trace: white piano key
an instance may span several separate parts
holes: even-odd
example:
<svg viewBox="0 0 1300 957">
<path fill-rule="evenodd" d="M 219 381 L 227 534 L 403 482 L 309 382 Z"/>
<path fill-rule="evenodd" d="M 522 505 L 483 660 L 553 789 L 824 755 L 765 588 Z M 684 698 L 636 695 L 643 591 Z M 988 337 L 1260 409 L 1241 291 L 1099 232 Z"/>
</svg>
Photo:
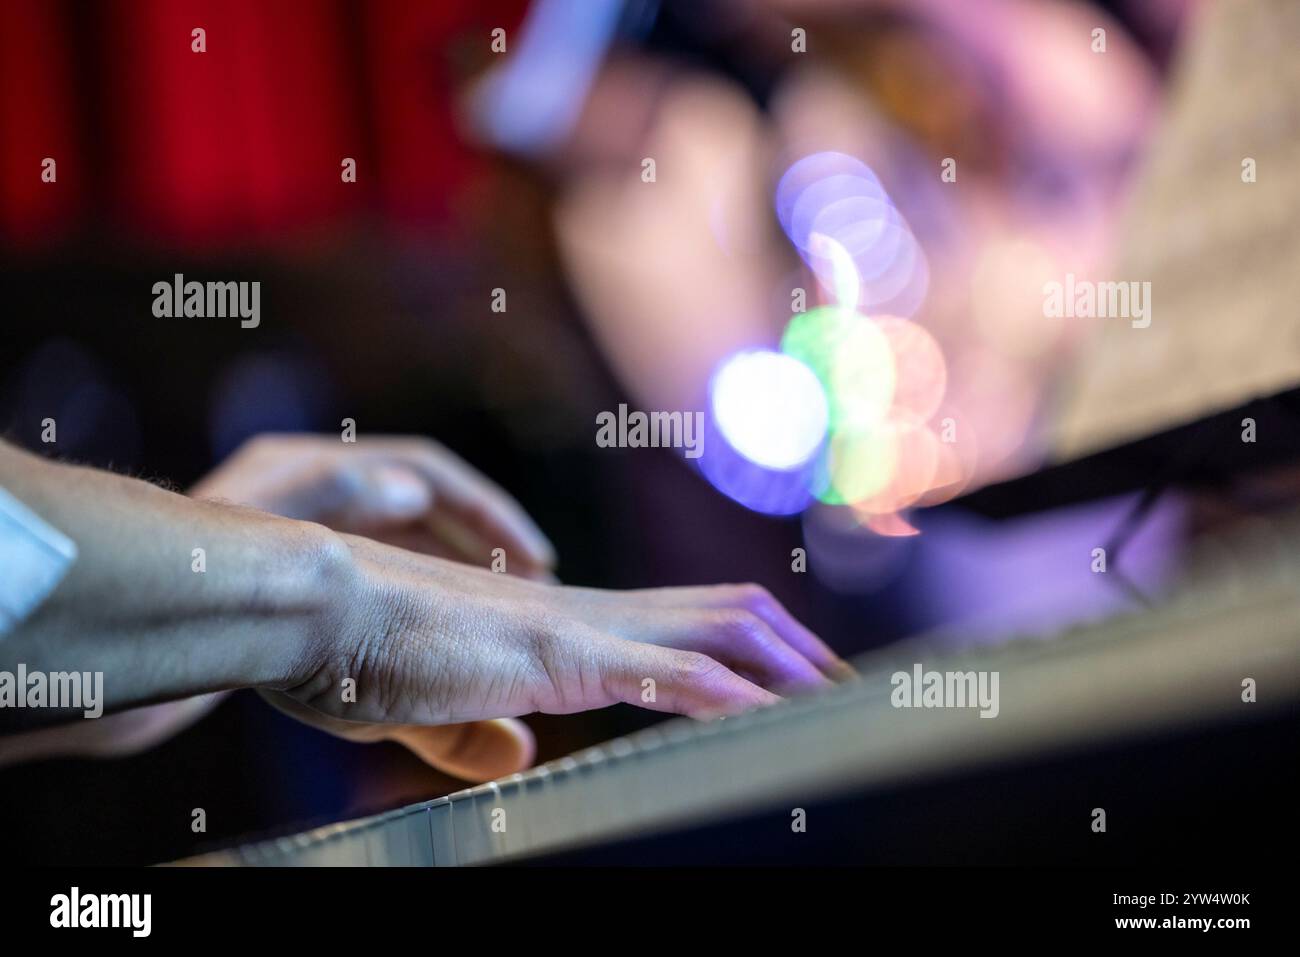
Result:
<svg viewBox="0 0 1300 957">
<path fill-rule="evenodd" d="M 665 741 L 670 746 L 675 746 L 687 744 L 693 740 L 700 726 L 698 722 L 685 718 L 678 718 L 664 723 L 659 727 Z"/>
<path fill-rule="evenodd" d="M 507 846 L 507 836 L 511 822 L 504 803 L 500 785 L 496 782 L 489 782 L 472 789 L 470 793 L 475 815 L 479 823 L 480 845 L 484 848 L 477 862 L 498 860 L 505 856 Z"/>
<path fill-rule="evenodd" d="M 609 754 L 611 760 L 616 761 L 620 761 L 631 757 L 635 752 L 636 748 L 633 742 L 627 737 L 621 737 L 612 740 L 606 743 L 605 747 Z"/>
<path fill-rule="evenodd" d="M 265 847 L 265 842 L 256 842 L 245 845 L 240 848 L 240 861 L 242 866 L 256 867 L 263 866 L 267 858 Z"/>
<path fill-rule="evenodd" d="M 622 776 L 612 772 L 613 762 L 609 760 L 607 751 L 602 747 L 593 747 L 574 754 L 576 765 L 574 772 L 582 805 L 582 815 L 586 837 L 611 834 L 619 829 L 621 822 L 625 821 L 631 800 L 626 783 Z"/>
<path fill-rule="evenodd" d="M 633 794 L 632 805 L 639 809 L 638 830 L 651 829 L 665 820 L 679 817 L 685 807 L 693 801 L 696 773 L 685 769 L 683 759 L 690 754 L 683 747 L 684 739 L 676 734 L 677 744 L 657 729 L 651 729 L 651 733 L 641 732 L 635 738 L 639 746 L 633 756 L 626 762 L 629 793 Z"/>
<path fill-rule="evenodd" d="M 338 843 L 342 835 L 348 831 L 350 826 L 346 821 L 316 829 L 305 835 L 298 854 L 299 860 L 310 866 L 332 866 L 331 855 L 337 854 Z"/>
<path fill-rule="evenodd" d="M 529 770 L 522 775 L 522 794 L 516 816 L 522 820 L 523 850 L 529 852 L 546 845 L 554 833 L 554 824 L 547 815 L 550 769 L 544 765 Z"/>
<path fill-rule="evenodd" d="M 524 789 L 524 774 L 516 773 L 500 781 L 500 795 L 499 800 L 506 813 L 507 828 L 503 838 L 503 856 L 510 857 L 519 855 L 527 851 L 530 846 L 528 828 L 529 820 L 523 799 Z"/>
<path fill-rule="evenodd" d="M 265 844 L 264 849 L 266 853 L 262 866 L 284 867 L 291 866 L 296 866 L 295 861 L 296 846 L 291 837 L 287 836 Z"/>
<path fill-rule="evenodd" d="M 473 794 L 470 788 L 449 795 L 451 810 L 451 822 L 458 863 L 463 866 L 476 864 L 489 859 L 491 845 L 484 819 L 481 815 L 482 807 L 476 807 Z"/>
<path fill-rule="evenodd" d="M 408 808 L 402 820 L 405 830 L 405 839 L 408 843 L 409 865 L 419 867 L 435 866 L 435 859 L 430 819 L 431 813 L 427 803 Z"/>
<path fill-rule="evenodd" d="M 544 819 L 549 820 L 556 838 L 563 843 L 568 844 L 587 836 L 588 832 L 585 807 L 581 787 L 576 774 L 577 762 L 575 758 L 567 756 L 548 763 L 549 776 L 544 793 Z"/>
<path fill-rule="evenodd" d="M 452 813 L 449 799 L 445 797 L 432 802 L 428 808 L 434 865 L 440 867 L 450 867 L 459 866 L 460 862 L 456 850 L 454 830 L 452 826 Z"/>
<path fill-rule="evenodd" d="M 308 832 L 281 839 L 285 854 L 285 865 L 294 867 L 306 866 L 308 850 L 317 839 L 314 836 L 315 832 Z"/>
<path fill-rule="evenodd" d="M 605 749 L 608 772 L 617 775 L 621 783 L 621 797 L 624 818 L 629 815 L 635 816 L 644 813 L 646 807 L 643 795 L 637 785 L 634 768 L 639 749 L 630 737 L 621 737 L 610 741 L 601 747 Z"/>
<path fill-rule="evenodd" d="M 632 805 L 643 815 L 652 816 L 663 811 L 672 783 L 665 769 L 666 757 L 670 750 L 666 739 L 657 726 L 636 733 L 628 738 L 635 751 L 626 763 Z"/>
<path fill-rule="evenodd" d="M 370 831 L 373 826 L 373 818 L 368 818 L 355 823 L 350 827 L 335 834 L 328 841 L 330 859 L 329 866 L 370 866 Z"/>
<path fill-rule="evenodd" d="M 365 866 L 379 867 L 388 865 L 386 852 L 382 847 L 381 825 L 373 821 L 358 830 L 353 836 L 359 845 L 365 861 Z"/>
<path fill-rule="evenodd" d="M 396 810 L 378 816 L 366 830 L 365 837 L 368 866 L 381 866 L 388 867 L 407 866 L 410 860 L 406 829 L 402 819 L 404 811 Z"/>
<path fill-rule="evenodd" d="M 690 739 L 674 745 L 671 734 L 669 739 L 673 762 L 665 772 L 669 789 L 665 810 L 673 814 L 697 812 L 730 795 L 738 783 L 730 777 L 730 769 L 725 766 L 727 745 L 731 736 L 725 733 L 719 723 L 694 725 Z"/>
</svg>

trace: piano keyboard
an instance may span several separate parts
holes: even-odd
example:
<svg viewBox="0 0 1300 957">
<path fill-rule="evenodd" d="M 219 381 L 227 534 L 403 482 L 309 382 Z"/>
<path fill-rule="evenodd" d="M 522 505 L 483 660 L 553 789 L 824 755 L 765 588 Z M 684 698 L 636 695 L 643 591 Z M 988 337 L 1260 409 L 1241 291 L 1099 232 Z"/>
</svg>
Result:
<svg viewBox="0 0 1300 957">
<path fill-rule="evenodd" d="M 1300 523 L 1294 515 L 1285 522 L 1257 522 L 1204 549 L 1175 594 L 1157 606 L 1047 637 L 1016 639 L 993 648 L 957 653 L 936 650 L 932 639 L 905 642 L 856 662 L 862 677 L 815 696 L 787 700 L 767 709 L 707 724 L 681 718 L 484 785 L 379 815 L 190 859 L 185 864 L 300 866 L 324 865 L 453 866 L 506 862 L 763 810 L 800 807 L 825 798 L 881 787 L 926 775 L 1093 744 L 1165 729 L 1207 725 L 1300 699 Z M 920 663 L 926 671 L 998 672 L 999 714 L 981 719 L 978 708 L 894 708 L 891 675 Z M 1256 679 L 1259 703 L 1243 703 L 1244 678 Z"/>
</svg>

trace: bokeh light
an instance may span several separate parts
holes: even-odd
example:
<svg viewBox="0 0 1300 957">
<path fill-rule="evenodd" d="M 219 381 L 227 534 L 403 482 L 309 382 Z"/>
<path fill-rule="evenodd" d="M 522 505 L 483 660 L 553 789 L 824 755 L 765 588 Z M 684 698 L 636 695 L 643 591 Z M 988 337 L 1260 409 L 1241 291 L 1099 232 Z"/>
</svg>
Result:
<svg viewBox="0 0 1300 957">
<path fill-rule="evenodd" d="M 800 471 L 808 504 L 842 508 L 847 521 L 879 537 L 909 537 L 919 533 L 902 515 L 908 509 L 956 494 L 967 485 L 973 472 L 974 446 L 971 436 L 958 449 L 952 419 L 932 421 L 948 398 L 948 366 L 935 336 L 910 318 L 919 310 L 928 291 L 929 267 L 924 252 L 877 177 L 864 163 L 842 152 L 818 152 L 794 162 L 776 184 L 775 213 L 791 243 L 821 287 L 820 305 L 791 317 L 780 341 L 782 357 L 768 352 L 740 354 L 719 370 L 712 387 L 714 417 L 729 446 L 753 466 Z M 762 482 L 737 466 L 720 473 L 733 498 L 751 505 Z M 822 399 L 815 418 L 805 395 L 815 388 Z M 773 480 L 769 477 L 763 492 L 770 496 Z"/>
<path fill-rule="evenodd" d="M 914 505 L 933 487 L 940 459 L 940 441 L 927 424 L 901 416 L 893 418 L 880 429 L 877 444 L 887 451 L 892 466 L 886 481 L 869 494 L 855 497 L 850 503 L 860 517 L 878 517 L 900 512 Z"/>
<path fill-rule="evenodd" d="M 928 331 L 914 322 L 892 316 L 875 317 L 874 324 L 887 341 L 895 371 L 895 384 L 891 407 L 895 414 L 919 423 L 927 422 L 938 409 L 945 395 L 947 376 L 946 364 L 939 345 Z"/>
<path fill-rule="evenodd" d="M 869 313 L 881 311 L 909 317 L 919 310 L 928 289 L 929 271 L 925 256 L 907 223 L 875 175 L 864 163 L 842 153 L 825 152 L 808 155 L 792 165 L 777 184 L 775 199 L 776 215 L 791 243 L 822 286 L 837 304 Z M 845 265 L 851 263 L 857 275 L 850 279 Z"/>
<path fill-rule="evenodd" d="M 775 208 L 778 219 L 786 233 L 797 248 L 803 248 L 793 233 L 794 210 L 801 197 L 810 187 L 828 180 L 835 182 L 831 188 L 839 190 L 839 198 L 855 195 L 883 195 L 883 190 L 876 176 L 865 163 L 844 153 L 828 151 L 809 155 L 793 163 L 779 179 L 775 192 Z"/>
<path fill-rule="evenodd" d="M 741 353 L 725 361 L 713 378 L 710 389 L 712 411 L 722 436 L 739 452 L 753 463 L 773 469 L 791 469 L 805 464 L 821 446 L 828 426 L 828 407 L 823 387 L 809 367 L 796 359 L 773 351 L 761 350 Z"/>
<path fill-rule="evenodd" d="M 873 496 L 880 492 L 890 480 L 897 466 L 897 449 L 887 429 L 883 427 L 863 432 L 846 432 L 833 435 L 828 446 L 823 484 L 815 490 L 818 498 L 826 504 L 848 505 Z"/>
<path fill-rule="evenodd" d="M 821 383 L 828 397 L 829 427 L 833 432 L 863 432 L 884 420 L 895 389 L 895 370 L 888 340 L 874 322 L 850 309 L 833 306 L 824 306 L 792 317 L 781 342 L 782 351 L 809 367 Z"/>
</svg>

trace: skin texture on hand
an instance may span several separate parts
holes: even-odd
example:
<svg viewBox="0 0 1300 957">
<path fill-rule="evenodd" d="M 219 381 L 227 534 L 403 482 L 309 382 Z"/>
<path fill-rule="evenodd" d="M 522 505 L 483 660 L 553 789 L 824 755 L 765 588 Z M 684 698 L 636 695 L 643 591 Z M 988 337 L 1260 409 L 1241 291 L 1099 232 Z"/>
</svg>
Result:
<svg viewBox="0 0 1300 957">
<path fill-rule="evenodd" d="M 489 563 L 494 548 L 504 548 L 510 572 L 532 578 L 553 581 L 554 548 L 521 507 L 508 494 L 435 441 L 412 437 L 362 437 L 357 444 L 345 444 L 333 436 L 265 435 L 252 439 L 189 492 L 196 497 L 229 501 L 327 525 L 337 531 L 352 532 L 413 551 L 483 565 Z M 531 765 L 535 752 L 535 739 L 525 723 L 508 718 L 432 726 L 335 720 L 275 691 L 262 690 L 263 697 L 281 711 L 339 737 L 360 742 L 388 740 L 402 744 L 431 766 L 469 780 L 489 780 Z"/>
<path fill-rule="evenodd" d="M 331 638 L 322 643 L 319 667 L 299 685 L 262 694 L 288 714 L 353 740 L 389 739 L 401 742 L 431 764 L 468 779 L 487 779 L 527 767 L 532 757 L 531 736 L 522 724 L 502 717 L 538 713 L 565 714 L 623 703 L 704 719 L 751 710 L 779 700 L 777 695 L 817 689 L 853 674 L 850 668 L 761 588 L 751 585 L 611 591 L 540 584 L 398 550 L 361 538 L 345 537 L 354 563 L 353 586 L 342 590 L 335 614 L 322 625 Z"/>
<path fill-rule="evenodd" d="M 534 751 L 532 734 L 514 717 L 535 712 L 566 714 L 621 702 L 704 719 L 767 705 L 783 693 L 819 688 L 849 668 L 757 585 L 729 585 L 613 592 L 548 584 L 554 552 L 515 501 L 445 449 L 423 439 L 381 438 L 345 445 L 336 438 L 290 436 L 255 439 L 194 488 L 194 496 L 244 503 L 418 547 L 428 555 L 314 525 L 284 522 L 281 534 L 310 541 L 318 607 L 291 602 L 292 615 L 309 614 L 307 644 L 291 662 L 272 663 L 287 678 L 253 683 L 277 709 L 349 740 L 396 740 L 436 767 L 467 779 L 490 779 L 530 765 Z M 113 754 L 145 749 L 198 719 L 219 696 L 167 702 L 101 719 L 0 738 L 0 763 L 50 754 Z M 517 578 L 434 556 L 439 554 L 485 562 L 493 547 L 504 547 Z M 211 517 L 230 529 L 249 527 L 273 536 L 282 527 L 232 510 Z M 152 490 L 159 516 L 179 511 L 177 497 Z M 99 497 L 143 484 L 105 476 Z M 137 614 L 151 602 L 147 594 L 123 594 L 123 604 Z M 271 607 L 277 607 L 273 575 L 259 585 Z M 69 525 L 83 519 L 74 505 Z"/>
<path fill-rule="evenodd" d="M 488 779 L 528 767 L 534 755 L 533 736 L 514 716 L 535 712 L 568 713 L 624 702 L 702 717 L 745 710 L 777 700 L 768 688 L 789 691 L 821 686 L 848 667 L 764 592 L 752 586 L 614 592 L 545 586 L 424 556 L 445 556 L 485 565 L 493 547 L 505 547 L 510 572 L 548 582 L 555 552 L 525 513 L 507 494 L 438 444 L 416 438 L 365 438 L 353 447 L 332 437 L 268 436 L 252 441 L 192 491 L 192 495 L 238 501 L 403 546 L 403 550 L 347 535 L 355 566 L 354 587 L 341 598 L 339 619 L 330 620 L 320 669 L 294 690 L 261 692 L 269 702 L 291 715 L 351 741 L 397 740 L 434 767 L 468 779 Z M 356 702 L 345 701 L 342 681 L 356 681 Z"/>
<path fill-rule="evenodd" d="M 541 712 L 561 715 L 625 702 L 660 711 L 710 718 L 772 703 L 778 695 L 824 687 L 848 667 L 772 598 L 756 586 L 718 586 L 613 592 L 530 582 L 388 547 L 365 539 L 345 536 L 353 569 L 331 616 L 322 625 L 330 637 L 322 642 L 315 672 L 288 691 L 295 699 L 329 715 L 352 720 L 432 724 Z M 355 682 L 356 702 L 345 701 L 340 693 L 346 678 Z"/>
<path fill-rule="evenodd" d="M 286 517 L 325 524 L 337 530 L 358 532 L 411 549 L 480 564 L 489 562 L 494 547 L 505 548 L 512 573 L 552 581 L 553 547 L 523 510 L 507 493 L 434 441 L 411 437 L 365 437 L 354 445 L 333 436 L 265 435 L 252 439 L 191 489 L 190 497 L 251 507 Z M 433 728 L 331 721 L 323 715 L 294 709 L 291 702 L 272 692 L 263 693 L 275 706 L 339 736 L 356 741 L 393 740 L 403 744 L 432 765 L 461 777 L 486 780 L 531 764 L 535 748 L 531 732 L 520 722 L 507 719 Z M 222 692 L 130 709 L 92 721 L 81 721 L 0 737 L 0 765 L 58 757 L 119 757 L 146 750 L 176 735 L 206 715 L 226 697 Z"/>
</svg>

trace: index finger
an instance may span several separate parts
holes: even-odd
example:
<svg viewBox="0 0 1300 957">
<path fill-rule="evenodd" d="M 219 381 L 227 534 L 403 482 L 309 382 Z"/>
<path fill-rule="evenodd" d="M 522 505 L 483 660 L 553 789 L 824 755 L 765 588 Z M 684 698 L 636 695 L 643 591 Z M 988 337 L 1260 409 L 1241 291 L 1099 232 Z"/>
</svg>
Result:
<svg viewBox="0 0 1300 957">
<path fill-rule="evenodd" d="M 414 469 L 429 482 L 434 493 L 433 511 L 442 511 L 488 544 L 498 544 L 520 557 L 527 564 L 550 568 L 556 560 L 554 547 L 520 505 L 499 486 L 448 450 L 426 441 L 383 440 L 385 447 L 381 450 L 385 457 Z"/>
</svg>

